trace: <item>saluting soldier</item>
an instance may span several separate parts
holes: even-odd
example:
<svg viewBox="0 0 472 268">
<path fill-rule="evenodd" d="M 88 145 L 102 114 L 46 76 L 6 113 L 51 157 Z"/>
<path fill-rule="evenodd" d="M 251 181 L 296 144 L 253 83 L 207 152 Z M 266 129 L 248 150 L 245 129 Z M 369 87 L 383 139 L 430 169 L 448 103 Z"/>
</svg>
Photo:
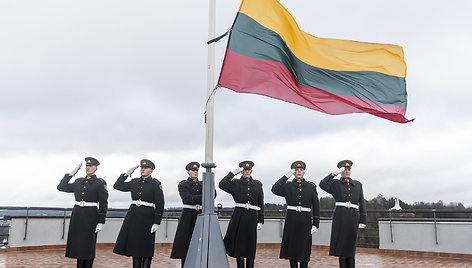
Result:
<svg viewBox="0 0 472 268">
<path fill-rule="evenodd" d="M 350 160 L 342 160 L 337 165 L 338 169 L 324 178 L 320 183 L 320 187 L 334 197 L 336 206 L 334 212 L 332 224 L 329 255 L 332 256 L 339 256 L 339 267 L 344 268 L 351 268 L 355 267 L 355 257 L 358 229 L 366 227 L 366 223 L 367 217 L 362 185 L 359 181 L 351 179 L 351 168 L 354 163 Z M 333 179 L 340 173 L 341 173 L 341 179 Z"/>
<path fill-rule="evenodd" d="M 176 232 L 171 253 L 171 258 L 177 259 L 181 259 L 181 265 L 184 267 L 185 260 L 192 236 L 197 217 L 202 211 L 202 182 L 198 180 L 199 170 L 200 164 L 197 162 L 191 162 L 186 165 L 185 169 L 187 170 L 188 178 L 187 180 L 182 180 L 178 185 L 179 193 L 183 203 L 183 208 Z"/>
<path fill-rule="evenodd" d="M 304 179 L 306 164 L 302 161 L 296 161 L 291 164 L 291 170 L 274 184 L 272 188 L 272 193 L 285 198 L 287 206 L 287 211 L 283 233 L 280 254 L 280 258 L 289 260 L 291 268 L 297 268 L 299 263 L 301 268 L 306 268 L 310 259 L 312 243 L 312 235 L 319 227 L 319 201 L 315 184 Z M 293 175 L 296 177 L 291 181 L 287 180 Z"/>
<path fill-rule="evenodd" d="M 263 190 L 261 182 L 253 179 L 251 175 L 254 164 L 252 161 L 243 161 L 239 164 L 239 168 L 232 172 L 230 172 L 219 182 L 219 188 L 232 195 L 235 202 L 235 208 L 229 223 L 227 231 L 224 240 L 226 251 L 229 256 L 236 258 L 237 268 L 244 268 L 244 258 L 246 258 L 246 267 L 250 268 L 254 267 L 254 263 L 257 239 L 257 230 L 261 229 L 264 222 L 264 211 Z M 240 179 L 233 178 L 241 172 L 243 173 Z"/>
<path fill-rule="evenodd" d="M 133 179 L 127 182 L 125 181 L 139 166 L 132 167 L 128 172 L 121 174 L 114 185 L 114 189 L 125 192 L 131 192 L 132 201 L 124 220 L 117 239 L 113 252 L 120 255 L 132 256 L 133 268 L 150 268 L 154 252 L 155 240 L 155 234 L 162 219 L 164 207 L 164 198 L 161 184 L 159 180 L 152 178 L 151 174 L 155 168 L 155 164 L 151 161 L 147 159 L 140 160 L 141 173 L 141 177 Z"/>
<path fill-rule="evenodd" d="M 77 268 L 87 268 L 92 267 L 94 263 L 97 234 L 102 228 L 106 218 L 108 193 L 105 180 L 96 177 L 95 173 L 99 164 L 98 160 L 92 157 L 85 157 L 86 167 L 86 177 L 77 178 L 73 183 L 68 183 L 78 172 L 82 164 L 80 164 L 71 172 L 65 175 L 57 187 L 58 190 L 63 192 L 74 193 L 75 201 L 70 220 L 65 256 L 71 258 L 77 258 Z"/>
</svg>

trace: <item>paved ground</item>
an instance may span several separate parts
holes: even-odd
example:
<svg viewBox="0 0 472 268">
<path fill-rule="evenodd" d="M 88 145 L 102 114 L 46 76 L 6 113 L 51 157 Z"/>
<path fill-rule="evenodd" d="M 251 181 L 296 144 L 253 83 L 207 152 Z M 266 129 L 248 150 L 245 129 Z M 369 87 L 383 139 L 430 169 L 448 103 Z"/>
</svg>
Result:
<svg viewBox="0 0 472 268">
<path fill-rule="evenodd" d="M 468 267 L 472 268 L 472 260 L 468 259 L 455 259 L 428 257 L 415 257 L 366 253 L 357 253 L 356 262 L 356 267 L 363 268 L 389 268 L 393 267 L 398 268 L 414 267 L 429 268 L 441 268 L 452 267 L 457 268 Z M 0 253 L 0 268 L 9 267 L 75 267 L 76 261 L 64 257 L 64 249 L 60 250 L 51 250 L 20 252 L 12 252 Z M 117 255 L 112 253 L 112 248 L 98 248 L 94 267 L 98 268 L 111 267 L 115 268 L 126 267 L 131 267 L 131 258 Z M 278 248 L 258 248 L 257 253 L 255 267 L 285 268 L 289 266 L 288 261 L 278 259 Z M 175 268 L 180 267 L 180 260 L 169 259 L 171 248 L 170 246 L 160 246 L 156 248 L 155 255 L 153 259 L 152 267 L 168 267 Z M 327 250 L 323 249 L 313 249 L 309 267 L 338 267 L 338 262 L 337 258 L 328 256 Z M 229 258 L 230 268 L 236 268 L 235 262 L 233 258 Z"/>
</svg>

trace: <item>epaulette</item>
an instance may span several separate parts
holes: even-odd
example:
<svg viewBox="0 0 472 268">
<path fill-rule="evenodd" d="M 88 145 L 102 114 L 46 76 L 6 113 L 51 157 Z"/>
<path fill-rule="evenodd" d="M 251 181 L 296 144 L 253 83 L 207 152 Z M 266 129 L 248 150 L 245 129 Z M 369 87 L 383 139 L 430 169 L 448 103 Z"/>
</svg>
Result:
<svg viewBox="0 0 472 268">
<path fill-rule="evenodd" d="M 261 183 L 260 181 L 255 179 L 254 181 L 262 185 L 262 181 Z"/>
<path fill-rule="evenodd" d="M 187 181 L 188 180 L 184 180 L 180 181 L 178 185 L 179 185 Z"/>
<path fill-rule="evenodd" d="M 307 182 L 309 183 L 316 187 L 316 184 L 310 181 Z"/>
</svg>

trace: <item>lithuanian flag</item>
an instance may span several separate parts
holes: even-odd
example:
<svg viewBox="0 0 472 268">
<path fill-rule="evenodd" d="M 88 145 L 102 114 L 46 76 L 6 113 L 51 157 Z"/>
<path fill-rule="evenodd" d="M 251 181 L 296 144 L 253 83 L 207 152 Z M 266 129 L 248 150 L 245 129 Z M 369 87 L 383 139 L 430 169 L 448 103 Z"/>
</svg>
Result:
<svg viewBox="0 0 472 268">
<path fill-rule="evenodd" d="M 301 31 L 289 12 L 277 0 L 243 0 L 233 25 L 229 39 L 218 86 L 230 89 L 237 92 L 258 94 L 304 106 L 311 109 L 334 115 L 354 113 L 367 113 L 396 122 L 403 123 L 412 121 L 405 118 L 407 99 L 405 76 L 406 76 L 406 66 L 402 47 L 396 45 L 360 42 L 347 40 L 319 38 Z"/>
</svg>

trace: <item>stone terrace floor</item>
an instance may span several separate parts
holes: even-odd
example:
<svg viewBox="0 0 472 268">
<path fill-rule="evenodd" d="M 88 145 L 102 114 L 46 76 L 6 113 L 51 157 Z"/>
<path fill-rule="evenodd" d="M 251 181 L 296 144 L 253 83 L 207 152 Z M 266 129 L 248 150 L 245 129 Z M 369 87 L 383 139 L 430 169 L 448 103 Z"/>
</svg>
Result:
<svg viewBox="0 0 472 268">
<path fill-rule="evenodd" d="M 358 252 L 356 258 L 356 267 L 380 268 L 401 267 L 401 268 L 410 267 L 432 268 L 436 267 L 441 268 L 452 267 L 456 268 L 465 267 L 472 267 L 472 259 L 457 259 L 433 257 L 417 257 L 383 254 Z M 69 259 L 64 257 L 64 249 L 57 250 L 44 250 L 21 252 L 4 252 L 0 253 L 0 268 L 9 267 L 75 267 L 76 263 L 75 259 Z M 131 258 L 117 255 L 112 252 L 112 248 L 106 247 L 99 247 L 97 250 L 97 256 L 95 260 L 94 267 L 98 268 L 105 267 L 111 267 L 115 268 L 126 267 L 131 267 Z M 278 256 L 279 252 L 277 247 L 262 247 L 257 249 L 257 254 L 255 263 L 255 267 L 265 267 L 276 268 L 289 267 L 288 261 L 279 259 Z M 170 267 L 175 268 L 180 267 L 180 260 L 169 259 L 171 248 L 170 246 L 157 246 L 151 267 Z M 312 250 L 311 261 L 308 267 L 338 267 L 338 259 L 335 257 L 329 257 L 326 249 L 314 249 Z M 229 258 L 230 268 L 236 268 L 235 262 L 233 258 Z"/>
</svg>

